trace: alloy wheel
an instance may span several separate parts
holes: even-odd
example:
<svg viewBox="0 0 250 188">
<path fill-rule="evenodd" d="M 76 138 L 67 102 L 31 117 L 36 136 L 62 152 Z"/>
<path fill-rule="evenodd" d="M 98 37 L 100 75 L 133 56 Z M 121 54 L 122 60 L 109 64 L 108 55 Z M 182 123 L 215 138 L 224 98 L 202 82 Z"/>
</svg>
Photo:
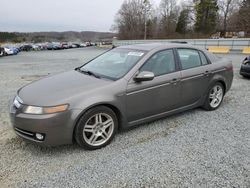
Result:
<svg viewBox="0 0 250 188">
<path fill-rule="evenodd" d="M 113 133 L 114 129 L 114 122 L 113 118 L 109 115 L 105 113 L 97 113 L 88 119 L 85 124 L 83 130 L 83 137 L 85 141 L 85 142 L 92 146 L 99 146 L 103 144 L 109 140 Z"/>
<path fill-rule="evenodd" d="M 224 92 L 222 87 L 219 85 L 215 85 L 211 90 L 209 96 L 209 102 L 211 107 L 213 108 L 217 108 L 220 104 L 222 102 L 223 96 L 223 92 Z"/>
</svg>

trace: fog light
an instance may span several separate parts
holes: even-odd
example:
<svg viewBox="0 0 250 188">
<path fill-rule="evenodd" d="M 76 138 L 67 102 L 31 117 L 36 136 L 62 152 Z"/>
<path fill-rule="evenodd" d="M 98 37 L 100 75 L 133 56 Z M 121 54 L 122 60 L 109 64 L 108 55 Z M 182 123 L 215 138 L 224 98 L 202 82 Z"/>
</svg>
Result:
<svg viewBox="0 0 250 188">
<path fill-rule="evenodd" d="M 37 132 L 35 136 L 37 137 L 35 138 L 41 141 L 45 138 L 44 137 L 42 134 L 38 133 Z"/>
</svg>

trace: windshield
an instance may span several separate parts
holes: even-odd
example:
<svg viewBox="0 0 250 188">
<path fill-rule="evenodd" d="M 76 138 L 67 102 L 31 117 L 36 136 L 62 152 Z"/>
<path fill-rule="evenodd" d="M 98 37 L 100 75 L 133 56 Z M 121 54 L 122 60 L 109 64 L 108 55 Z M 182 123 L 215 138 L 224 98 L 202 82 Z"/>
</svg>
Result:
<svg viewBox="0 0 250 188">
<path fill-rule="evenodd" d="M 114 80 L 116 80 L 124 76 L 138 61 L 142 58 L 145 53 L 144 51 L 139 51 L 128 49 L 121 49 L 117 48 L 109 51 L 94 59 L 88 63 L 81 67 L 81 70 L 86 71 L 90 71 L 97 75 L 101 77 L 105 77 Z"/>
</svg>

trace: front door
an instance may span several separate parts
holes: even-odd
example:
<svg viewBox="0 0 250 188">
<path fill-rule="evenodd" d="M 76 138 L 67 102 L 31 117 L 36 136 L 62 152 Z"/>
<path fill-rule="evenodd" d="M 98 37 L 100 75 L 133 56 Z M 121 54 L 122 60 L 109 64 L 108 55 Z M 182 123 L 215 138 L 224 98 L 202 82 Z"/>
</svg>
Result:
<svg viewBox="0 0 250 188">
<path fill-rule="evenodd" d="M 173 51 L 172 49 L 162 51 L 158 52 L 148 59 L 144 65 L 140 68 L 139 72 L 144 71 L 149 71 L 155 73 L 155 78 L 151 81 L 139 82 L 135 82 L 132 78 L 129 82 L 127 88 L 126 98 L 128 121 L 131 122 L 145 118 L 165 112 L 179 107 L 180 103 L 180 98 L 181 92 L 180 81 L 181 75 L 180 71 L 176 71 L 176 64 Z"/>
</svg>

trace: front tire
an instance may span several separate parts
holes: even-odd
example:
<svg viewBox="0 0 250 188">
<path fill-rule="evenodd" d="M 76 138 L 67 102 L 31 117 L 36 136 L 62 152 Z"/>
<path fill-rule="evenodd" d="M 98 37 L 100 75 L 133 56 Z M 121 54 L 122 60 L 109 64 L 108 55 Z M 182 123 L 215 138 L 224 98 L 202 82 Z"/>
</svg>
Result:
<svg viewBox="0 0 250 188">
<path fill-rule="evenodd" d="M 99 149 L 107 145 L 111 142 L 115 135 L 118 129 L 118 121 L 115 113 L 110 108 L 103 106 L 98 106 L 87 111 L 80 119 L 76 126 L 74 136 L 76 141 L 78 145 L 86 149 L 90 150 Z"/>
<path fill-rule="evenodd" d="M 221 104 L 223 100 L 225 92 L 224 86 L 221 83 L 217 82 L 216 83 L 212 85 L 212 88 L 211 86 L 206 97 L 206 100 L 203 106 L 203 108 L 209 111 L 216 110 Z"/>
</svg>

